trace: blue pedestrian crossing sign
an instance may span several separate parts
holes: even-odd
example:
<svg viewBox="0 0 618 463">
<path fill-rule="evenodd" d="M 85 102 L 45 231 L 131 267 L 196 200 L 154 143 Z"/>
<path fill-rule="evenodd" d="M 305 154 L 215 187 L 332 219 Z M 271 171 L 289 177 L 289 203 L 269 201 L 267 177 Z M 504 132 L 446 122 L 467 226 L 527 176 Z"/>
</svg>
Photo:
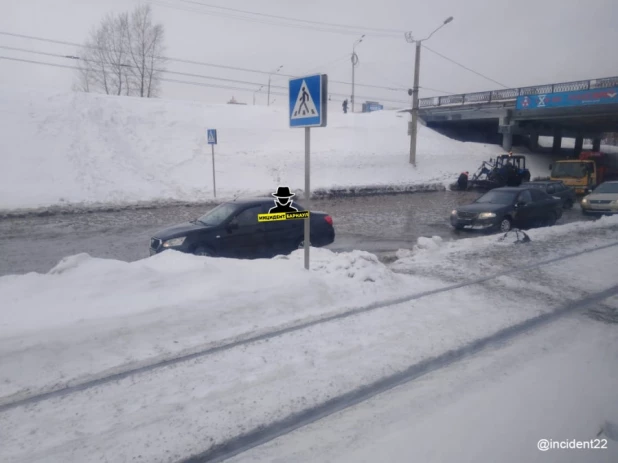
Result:
<svg viewBox="0 0 618 463">
<path fill-rule="evenodd" d="M 318 74 L 295 79 L 289 80 L 289 97 L 290 127 L 325 127 L 327 122 L 327 75 Z"/>
<path fill-rule="evenodd" d="M 216 145 L 217 143 L 217 133 L 216 129 L 207 129 L 207 136 L 208 144 L 211 145 Z"/>
</svg>

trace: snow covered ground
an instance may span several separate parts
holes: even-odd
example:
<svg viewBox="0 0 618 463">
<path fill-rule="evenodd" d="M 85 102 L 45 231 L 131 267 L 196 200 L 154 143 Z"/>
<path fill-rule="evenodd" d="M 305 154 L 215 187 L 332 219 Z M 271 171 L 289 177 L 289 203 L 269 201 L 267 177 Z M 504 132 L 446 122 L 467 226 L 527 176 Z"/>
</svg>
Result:
<svg viewBox="0 0 618 463">
<path fill-rule="evenodd" d="M 217 199 L 230 198 L 240 193 L 245 195 L 269 193 L 282 184 L 298 191 L 304 189 L 304 131 L 289 129 L 286 110 L 271 107 L 204 104 L 169 100 L 157 100 L 77 93 L 51 93 L 47 91 L 0 88 L 0 158 L 4 166 L 0 170 L 0 211 L 58 206 L 71 207 L 109 204 L 122 205 L 167 201 L 200 202 L 213 200 L 211 151 L 206 139 L 206 128 L 218 129 L 218 144 L 215 149 Z M 358 186 L 403 186 L 429 184 L 450 185 L 463 170 L 474 171 L 482 161 L 501 152 L 499 146 L 458 142 L 420 126 L 416 169 L 409 164 L 408 115 L 390 111 L 345 115 L 333 110 L 329 115 L 328 127 L 311 130 L 311 190 Z M 547 157 L 528 155 L 528 161 L 533 177 L 547 174 Z"/>
<path fill-rule="evenodd" d="M 618 461 L 618 440 L 609 440 L 605 434 L 597 435 L 606 421 L 618 423 L 618 405 L 615 386 L 618 382 L 618 370 L 615 359 L 618 354 L 618 333 L 617 328 L 575 317 L 556 322 L 553 326 L 526 336 L 497 351 L 489 351 L 386 393 L 231 459 L 228 463 L 311 463 L 315 462 L 370 463 L 381 461 L 394 463 L 421 462 L 582 463 L 613 463 Z M 588 448 L 554 449 L 541 451 L 536 447 L 542 438 L 556 443 L 578 441 L 587 443 Z M 591 445 L 605 448 L 590 449 Z"/>
<path fill-rule="evenodd" d="M 313 250 L 314 261 L 309 275 L 302 267 L 302 253 L 275 260 L 239 261 L 167 253 L 130 264 L 80 255 L 67 258 L 48 273 L 0 277 L 0 404 L 147 362 L 254 333 L 258 333 L 377 300 L 435 289 L 545 259 L 586 250 L 590 252 L 535 268 L 503 275 L 489 281 L 430 295 L 249 344 L 28 405 L 0 411 L 1 461 L 128 461 L 173 462 L 250 430 L 267 424 L 445 352 L 542 314 L 547 314 L 569 302 L 615 286 L 615 265 L 618 247 L 593 248 L 617 244 L 618 216 L 589 222 L 529 231 L 532 242 L 521 246 L 493 235 L 446 243 L 436 239 L 420 239 L 417 248 L 399 253 L 400 258 L 390 269 L 365 252 L 335 254 L 326 250 Z M 498 420 L 508 436 L 558 439 L 568 432 L 578 432 L 563 438 L 586 438 L 603 419 L 618 420 L 600 401 L 607 400 L 617 377 L 614 351 L 602 351 L 592 364 L 590 349 L 616 348 L 606 327 L 589 328 L 577 317 L 571 322 L 582 326 L 574 347 L 573 362 L 585 362 L 595 382 L 594 389 L 583 389 L 582 382 L 568 381 L 573 371 L 562 368 L 524 396 L 529 408 L 504 409 L 514 416 L 509 423 Z M 507 354 L 504 369 L 487 368 L 487 385 L 478 380 L 460 390 L 474 395 L 449 414 L 449 401 L 423 413 L 434 413 L 431 423 L 458 418 L 486 392 L 495 401 L 502 376 L 515 369 L 512 383 L 505 382 L 504 393 L 509 395 L 543 365 L 532 365 L 530 369 Z M 578 397 L 580 406 L 590 394 L 598 394 L 583 417 L 587 427 L 561 427 L 549 419 L 526 434 L 524 423 L 542 419 L 532 412 L 534 400 L 544 402 L 550 390 L 559 390 L 554 408 L 566 397 Z M 414 383 L 447 399 L 458 389 L 460 374 L 441 373 Z M 462 442 L 484 424 L 479 419 L 471 429 L 464 424 L 452 442 Z M 422 461 L 440 461 L 452 448 L 432 455 L 421 448 Z M 546 338 L 546 348 L 560 350 L 562 336 Z M 618 297 L 600 304 L 605 311 L 618 309 Z M 413 438 L 420 441 L 430 427 L 419 427 Z M 589 350 L 576 350 L 591 336 Z M 492 449 L 503 449 L 495 440 Z M 501 355 L 492 360 L 498 366 Z"/>
</svg>

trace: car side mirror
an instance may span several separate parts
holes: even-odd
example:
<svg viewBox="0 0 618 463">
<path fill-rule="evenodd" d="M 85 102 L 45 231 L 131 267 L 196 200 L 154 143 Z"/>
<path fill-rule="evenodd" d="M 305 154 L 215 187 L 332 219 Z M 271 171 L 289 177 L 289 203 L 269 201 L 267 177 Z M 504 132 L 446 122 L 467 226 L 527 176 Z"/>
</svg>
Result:
<svg viewBox="0 0 618 463">
<path fill-rule="evenodd" d="M 519 208 L 525 206 L 527 203 L 523 201 L 518 201 L 515 205 L 516 208 Z"/>
</svg>

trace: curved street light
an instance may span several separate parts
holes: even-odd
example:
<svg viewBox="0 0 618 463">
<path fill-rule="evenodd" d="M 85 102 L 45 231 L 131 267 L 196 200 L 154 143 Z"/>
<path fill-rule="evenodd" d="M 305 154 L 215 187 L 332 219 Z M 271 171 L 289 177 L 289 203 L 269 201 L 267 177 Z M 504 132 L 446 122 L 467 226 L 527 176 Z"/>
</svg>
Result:
<svg viewBox="0 0 618 463">
<path fill-rule="evenodd" d="M 416 43 L 415 52 L 415 60 L 414 83 L 412 91 L 412 120 L 410 130 L 411 139 L 410 140 L 410 163 L 416 166 L 416 150 L 417 138 L 418 116 L 419 105 L 418 96 L 419 87 L 420 65 L 420 58 L 421 44 L 432 37 L 435 33 L 447 24 L 451 22 L 454 18 L 450 16 L 426 38 L 418 40 L 415 40 L 411 32 L 404 33 L 407 43 Z"/>
<path fill-rule="evenodd" d="M 272 75 L 277 73 L 282 69 L 283 65 L 280 65 L 275 71 L 270 74 L 269 73 L 268 89 L 267 106 L 271 105 L 270 104 L 270 97 L 271 79 Z"/>
<path fill-rule="evenodd" d="M 352 82 L 351 105 L 351 112 L 354 113 L 354 106 L 355 84 L 355 68 L 358 64 L 358 56 L 355 51 L 356 46 L 360 44 L 363 40 L 366 34 L 363 34 L 353 45 L 353 51 L 351 56 L 352 70 Z"/>
</svg>

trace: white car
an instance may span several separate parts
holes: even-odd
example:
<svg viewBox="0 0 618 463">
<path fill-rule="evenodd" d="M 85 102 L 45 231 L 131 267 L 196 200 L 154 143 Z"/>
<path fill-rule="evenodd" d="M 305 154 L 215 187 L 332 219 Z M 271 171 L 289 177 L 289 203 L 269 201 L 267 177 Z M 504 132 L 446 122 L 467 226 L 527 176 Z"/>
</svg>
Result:
<svg viewBox="0 0 618 463">
<path fill-rule="evenodd" d="M 597 214 L 614 214 L 618 213 L 618 181 L 611 181 L 607 182 L 604 182 L 598 186 L 588 195 L 582 199 L 581 203 L 582 213 L 586 215 Z"/>
</svg>

